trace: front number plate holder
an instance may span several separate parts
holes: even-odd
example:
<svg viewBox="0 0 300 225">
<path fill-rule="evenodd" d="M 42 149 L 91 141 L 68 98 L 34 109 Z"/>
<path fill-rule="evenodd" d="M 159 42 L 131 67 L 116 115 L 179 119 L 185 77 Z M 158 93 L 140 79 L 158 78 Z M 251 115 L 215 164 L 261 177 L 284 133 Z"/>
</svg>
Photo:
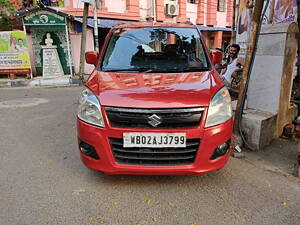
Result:
<svg viewBox="0 0 300 225">
<path fill-rule="evenodd" d="M 127 133 L 123 133 L 123 147 L 125 148 L 136 147 L 157 148 L 185 148 L 186 146 L 186 133 L 157 133 L 135 132 L 125 132 Z"/>
</svg>

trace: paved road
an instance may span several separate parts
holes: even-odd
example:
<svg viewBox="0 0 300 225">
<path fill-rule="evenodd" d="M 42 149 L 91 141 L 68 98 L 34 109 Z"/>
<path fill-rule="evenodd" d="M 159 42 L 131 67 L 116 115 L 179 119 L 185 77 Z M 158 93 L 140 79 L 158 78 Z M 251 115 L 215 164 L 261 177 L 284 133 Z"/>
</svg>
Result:
<svg viewBox="0 0 300 225">
<path fill-rule="evenodd" d="M 300 186 L 298 180 L 265 169 L 247 160 L 231 158 L 230 162 L 223 170 L 211 173 L 203 177 L 193 176 L 109 176 L 87 169 L 80 161 L 76 142 L 75 117 L 77 102 L 77 98 L 80 88 L 57 88 L 37 89 L 0 89 L 0 204 L 0 225 L 74 225 L 97 224 L 120 225 L 149 225 L 153 224 L 168 225 L 271 225 L 293 225 L 300 224 Z"/>
</svg>

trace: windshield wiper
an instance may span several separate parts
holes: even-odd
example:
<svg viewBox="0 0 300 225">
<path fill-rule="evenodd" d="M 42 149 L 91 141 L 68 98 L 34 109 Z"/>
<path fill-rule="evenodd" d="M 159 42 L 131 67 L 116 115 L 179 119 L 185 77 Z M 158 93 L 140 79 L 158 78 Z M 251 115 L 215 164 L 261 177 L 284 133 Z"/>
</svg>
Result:
<svg viewBox="0 0 300 225">
<path fill-rule="evenodd" d="M 144 68 L 138 67 L 140 68 L 121 68 L 105 69 L 102 71 L 107 72 L 142 72 L 149 73 L 154 71 L 150 68 Z"/>
<path fill-rule="evenodd" d="M 178 72 L 201 72 L 208 71 L 211 69 L 208 67 L 191 67 L 187 68 L 182 68 L 178 69 Z"/>
<path fill-rule="evenodd" d="M 191 67 L 187 68 L 170 68 L 155 70 L 151 72 L 155 73 L 159 73 L 157 72 L 166 73 L 172 73 L 189 72 L 199 72 L 208 71 L 211 69 L 208 67 Z"/>
</svg>

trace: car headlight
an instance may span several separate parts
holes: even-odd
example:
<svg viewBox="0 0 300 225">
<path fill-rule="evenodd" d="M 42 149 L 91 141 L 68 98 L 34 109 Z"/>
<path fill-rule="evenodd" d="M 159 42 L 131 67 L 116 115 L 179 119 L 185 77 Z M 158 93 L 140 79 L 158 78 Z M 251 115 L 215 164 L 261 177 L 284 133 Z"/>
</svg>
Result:
<svg viewBox="0 0 300 225">
<path fill-rule="evenodd" d="M 210 103 L 207 117 L 205 127 L 209 127 L 217 125 L 225 122 L 231 118 L 232 118 L 232 111 L 231 98 L 227 88 L 225 87 L 224 87 L 218 91 L 213 98 Z"/>
<path fill-rule="evenodd" d="M 79 119 L 90 124 L 97 126 L 104 127 L 104 123 L 102 114 L 100 104 L 97 98 L 88 88 L 84 88 L 84 89 L 81 93 L 79 100 L 79 104 L 78 111 L 77 115 Z"/>
</svg>

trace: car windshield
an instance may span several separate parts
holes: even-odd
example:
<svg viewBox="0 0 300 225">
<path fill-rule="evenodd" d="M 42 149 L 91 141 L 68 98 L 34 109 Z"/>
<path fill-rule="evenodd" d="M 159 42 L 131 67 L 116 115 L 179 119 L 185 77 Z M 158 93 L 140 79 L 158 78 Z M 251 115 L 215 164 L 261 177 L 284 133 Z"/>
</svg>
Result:
<svg viewBox="0 0 300 225">
<path fill-rule="evenodd" d="M 205 52 L 197 29 L 193 28 L 154 27 L 156 28 L 129 28 L 115 29 L 107 47 L 100 70 L 105 71 L 134 72 L 188 72 L 205 71 L 209 70 L 210 65 Z"/>
</svg>

